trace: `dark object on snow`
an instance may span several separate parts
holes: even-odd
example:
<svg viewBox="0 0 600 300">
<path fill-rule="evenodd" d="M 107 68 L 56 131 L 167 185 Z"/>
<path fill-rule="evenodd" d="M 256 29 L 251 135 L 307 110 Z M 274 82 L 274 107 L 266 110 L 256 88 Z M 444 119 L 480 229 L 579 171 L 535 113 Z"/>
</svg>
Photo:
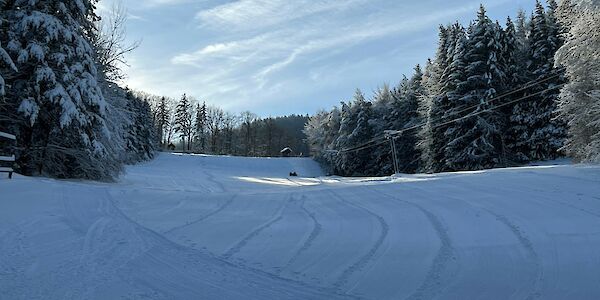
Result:
<svg viewBox="0 0 600 300">
<path fill-rule="evenodd" d="M 176 147 L 173 143 L 171 143 L 167 146 L 168 150 L 173 151 L 175 151 Z"/>
<path fill-rule="evenodd" d="M 295 172 L 290 172 L 289 175 L 291 177 L 296 177 L 299 175 Z"/>
<path fill-rule="evenodd" d="M 12 179 L 13 170 L 13 166 L 15 161 L 15 156 L 13 155 L 8 156 L 8 154 L 4 154 L 0 153 L 0 173 L 8 173 L 9 180 L 10 179 Z M 0 131 L 0 139 L 6 139 L 14 141 L 16 141 L 16 137 L 14 135 L 6 133 Z"/>
<path fill-rule="evenodd" d="M 283 149 L 280 152 L 282 157 L 289 157 L 293 154 L 293 150 L 291 148 L 287 147 Z"/>
</svg>

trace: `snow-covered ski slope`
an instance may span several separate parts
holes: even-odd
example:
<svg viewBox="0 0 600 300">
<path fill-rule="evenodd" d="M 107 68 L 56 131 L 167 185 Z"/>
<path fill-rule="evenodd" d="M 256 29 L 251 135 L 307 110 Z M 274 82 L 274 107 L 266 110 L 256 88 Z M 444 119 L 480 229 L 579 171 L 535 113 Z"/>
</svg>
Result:
<svg viewBox="0 0 600 300">
<path fill-rule="evenodd" d="M 0 179 L 0 299 L 405 299 L 600 299 L 600 166 L 559 165 L 447 174 L 355 179 L 324 177 L 317 165 L 309 159 L 270 159 L 172 155 L 164 154 L 153 162 L 132 167 L 119 183 L 108 184 L 62 181 L 17 176 L 14 180 Z M 298 171 L 299 178 L 287 178 L 289 171 Z"/>
</svg>

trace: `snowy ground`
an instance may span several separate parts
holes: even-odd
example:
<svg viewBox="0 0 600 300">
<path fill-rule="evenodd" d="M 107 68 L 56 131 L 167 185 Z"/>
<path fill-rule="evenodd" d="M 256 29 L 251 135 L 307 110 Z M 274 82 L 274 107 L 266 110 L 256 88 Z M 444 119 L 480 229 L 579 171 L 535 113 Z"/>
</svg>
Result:
<svg viewBox="0 0 600 300">
<path fill-rule="evenodd" d="M 118 184 L 83 183 L 19 177 L 13 180 L 0 179 L 0 299 L 334 299 L 338 298 L 395 299 L 600 299 L 600 167 L 560 165 L 434 175 L 420 175 L 383 178 L 348 179 L 323 177 L 317 165 L 309 159 L 263 159 L 164 155 L 152 162 L 131 168 Z M 286 178 L 292 169 L 304 177 Z"/>
</svg>

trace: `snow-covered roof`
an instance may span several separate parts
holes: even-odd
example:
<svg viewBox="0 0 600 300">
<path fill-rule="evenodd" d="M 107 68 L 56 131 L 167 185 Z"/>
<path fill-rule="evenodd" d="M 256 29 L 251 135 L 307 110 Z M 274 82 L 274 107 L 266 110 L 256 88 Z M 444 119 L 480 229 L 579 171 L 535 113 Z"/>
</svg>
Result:
<svg viewBox="0 0 600 300">
<path fill-rule="evenodd" d="M 293 152 L 293 150 L 291 148 L 287 147 L 283 149 L 279 152 L 283 153 L 288 152 Z"/>
</svg>

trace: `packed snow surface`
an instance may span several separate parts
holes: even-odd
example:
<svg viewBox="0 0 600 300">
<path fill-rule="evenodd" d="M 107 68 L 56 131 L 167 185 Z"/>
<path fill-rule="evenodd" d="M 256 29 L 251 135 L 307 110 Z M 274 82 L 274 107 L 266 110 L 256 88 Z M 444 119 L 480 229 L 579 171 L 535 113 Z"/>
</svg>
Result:
<svg viewBox="0 0 600 300">
<path fill-rule="evenodd" d="M 600 166 L 562 164 L 498 170 L 431 175 L 410 175 L 385 178 L 352 178 L 324 177 L 318 165 L 309 159 L 287 158 L 264 159 L 163 154 L 150 163 L 131 167 L 120 182 L 111 184 L 65 181 L 17 176 L 14 180 L 0 179 L 0 299 L 413 299 L 600 299 Z M 301 177 L 286 177 L 293 170 Z"/>
</svg>

